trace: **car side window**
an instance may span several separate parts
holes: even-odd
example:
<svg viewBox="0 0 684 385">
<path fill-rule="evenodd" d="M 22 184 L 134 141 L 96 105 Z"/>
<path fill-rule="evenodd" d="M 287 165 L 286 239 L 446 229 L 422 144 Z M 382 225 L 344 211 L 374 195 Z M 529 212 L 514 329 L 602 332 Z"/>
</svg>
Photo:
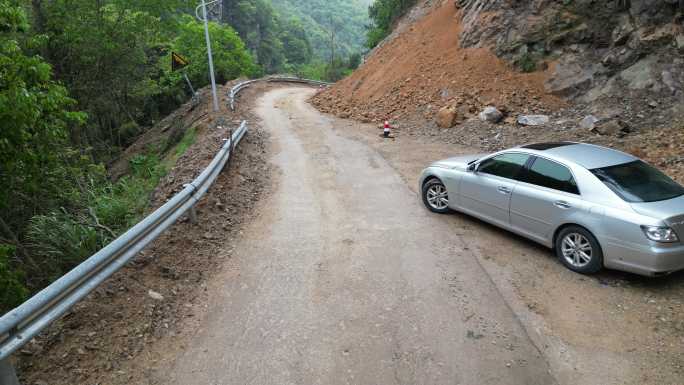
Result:
<svg viewBox="0 0 684 385">
<path fill-rule="evenodd" d="M 529 158 L 529 155 L 521 153 L 505 153 L 486 160 L 481 163 L 477 169 L 477 172 L 488 174 L 510 179 L 517 179 L 521 173 L 521 171 Z"/>
<path fill-rule="evenodd" d="M 566 192 L 574 194 L 579 194 L 577 184 L 568 168 L 558 163 L 541 158 L 536 158 L 531 166 L 524 176 L 523 181 L 536 185 L 552 189 Z"/>
</svg>

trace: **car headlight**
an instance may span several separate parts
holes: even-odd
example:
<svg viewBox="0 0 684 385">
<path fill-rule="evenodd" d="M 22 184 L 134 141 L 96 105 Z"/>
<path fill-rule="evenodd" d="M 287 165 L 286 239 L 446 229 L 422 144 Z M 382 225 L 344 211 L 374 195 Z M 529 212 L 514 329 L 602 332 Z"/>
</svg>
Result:
<svg viewBox="0 0 684 385">
<path fill-rule="evenodd" d="M 643 231 L 648 238 L 653 241 L 667 243 L 676 242 L 679 240 L 676 233 L 670 227 L 662 226 L 645 226 L 641 226 Z"/>
</svg>

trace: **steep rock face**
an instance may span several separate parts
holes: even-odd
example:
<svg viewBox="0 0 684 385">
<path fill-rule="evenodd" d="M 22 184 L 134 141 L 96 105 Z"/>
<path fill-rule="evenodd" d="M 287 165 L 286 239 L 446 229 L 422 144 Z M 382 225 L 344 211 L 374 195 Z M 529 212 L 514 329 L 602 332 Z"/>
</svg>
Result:
<svg viewBox="0 0 684 385">
<path fill-rule="evenodd" d="M 460 43 L 465 47 L 489 47 L 499 56 L 512 62 L 522 69 L 532 71 L 550 61 L 556 62 L 556 67 L 546 84 L 547 91 L 563 97 L 576 98 L 589 102 L 606 95 L 613 94 L 624 88 L 676 94 L 684 91 L 684 0 L 621 0 L 605 1 L 583 0 L 537 0 L 533 1 L 511 0 L 455 0 L 456 7 L 462 7 L 465 24 L 460 36 Z"/>
</svg>

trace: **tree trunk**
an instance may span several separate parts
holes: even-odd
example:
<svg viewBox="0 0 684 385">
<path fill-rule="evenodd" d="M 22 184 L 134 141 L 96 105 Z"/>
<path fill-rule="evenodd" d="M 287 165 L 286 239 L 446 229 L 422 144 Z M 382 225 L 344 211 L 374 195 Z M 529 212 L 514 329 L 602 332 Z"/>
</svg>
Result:
<svg viewBox="0 0 684 385">
<path fill-rule="evenodd" d="M 42 0 L 32 0 L 32 7 L 34 22 L 34 27 L 36 31 L 40 34 L 45 33 L 45 15 L 42 6 Z"/>
<path fill-rule="evenodd" d="M 33 267 L 37 267 L 37 266 L 28 253 L 15 234 L 12 230 L 7 224 L 1 216 L 0 218 L 0 232 L 13 243 L 16 248 L 16 253 L 20 260 L 20 263 L 27 264 Z"/>
</svg>

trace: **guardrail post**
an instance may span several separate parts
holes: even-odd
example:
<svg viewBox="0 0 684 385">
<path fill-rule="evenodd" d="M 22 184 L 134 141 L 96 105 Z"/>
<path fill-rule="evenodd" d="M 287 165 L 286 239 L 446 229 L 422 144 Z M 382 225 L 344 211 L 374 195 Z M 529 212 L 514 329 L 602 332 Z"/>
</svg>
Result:
<svg viewBox="0 0 684 385">
<path fill-rule="evenodd" d="M 198 221 L 197 212 L 194 204 L 189 208 L 188 213 L 188 218 L 191 224 L 197 224 Z M 183 187 L 186 188 L 189 186 L 193 186 L 193 196 L 197 191 L 197 187 L 192 184 L 184 184 Z"/>
<path fill-rule="evenodd" d="M 229 162 L 231 161 L 235 151 L 235 142 L 233 139 L 233 130 L 231 127 L 230 132 L 230 137 L 229 135 L 230 141 L 230 146 L 231 146 L 229 158 Z"/>
<path fill-rule="evenodd" d="M 191 224 L 197 224 L 198 222 L 197 212 L 195 207 L 194 205 L 189 209 L 189 213 L 188 216 Z"/>
<path fill-rule="evenodd" d="M 0 384 L 5 385 L 20 385 L 14 368 L 12 364 L 10 363 L 9 358 L 0 361 Z"/>
</svg>

